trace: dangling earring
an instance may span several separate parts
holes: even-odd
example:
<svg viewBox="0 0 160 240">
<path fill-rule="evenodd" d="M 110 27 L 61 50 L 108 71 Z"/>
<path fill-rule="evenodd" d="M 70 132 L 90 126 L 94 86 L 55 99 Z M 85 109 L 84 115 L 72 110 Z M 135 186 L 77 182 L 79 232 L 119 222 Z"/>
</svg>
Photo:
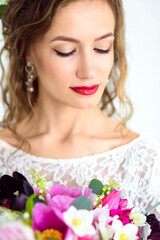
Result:
<svg viewBox="0 0 160 240">
<path fill-rule="evenodd" d="M 106 84 L 106 86 L 109 82 L 109 79 L 107 79 Z"/>
<path fill-rule="evenodd" d="M 32 93 L 34 91 L 33 84 L 33 73 L 35 69 L 34 66 L 29 62 L 31 61 L 27 61 L 27 63 L 25 67 L 25 71 L 27 72 L 27 81 L 25 83 L 27 87 L 27 91 Z"/>
</svg>

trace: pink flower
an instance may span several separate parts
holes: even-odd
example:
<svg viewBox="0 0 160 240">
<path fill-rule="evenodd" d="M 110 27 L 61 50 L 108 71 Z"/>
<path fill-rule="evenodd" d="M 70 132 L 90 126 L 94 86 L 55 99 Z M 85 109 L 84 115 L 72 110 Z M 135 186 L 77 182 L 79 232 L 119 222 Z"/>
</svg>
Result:
<svg viewBox="0 0 160 240">
<path fill-rule="evenodd" d="M 48 203 L 49 206 L 53 206 L 58 209 L 62 212 L 66 211 L 70 206 L 73 201 L 77 198 L 83 195 L 89 196 L 90 196 L 92 191 L 90 188 L 86 187 L 84 190 L 84 194 L 83 194 L 82 189 L 83 188 L 77 187 L 70 188 L 64 185 L 56 184 L 49 190 L 50 198 L 51 198 Z"/>
<path fill-rule="evenodd" d="M 126 208 L 128 204 L 128 200 L 126 199 L 120 199 L 119 202 L 118 208 L 121 209 L 122 209 Z"/>
<path fill-rule="evenodd" d="M 83 237 L 79 237 L 78 240 L 93 240 L 98 239 L 93 237 L 94 236 L 89 236 L 87 235 Z"/>
<path fill-rule="evenodd" d="M 100 203 L 102 203 L 102 207 L 104 207 L 107 203 L 108 207 L 109 210 L 114 209 L 118 209 L 120 200 L 120 192 L 115 189 L 110 193 L 110 194 L 104 197 Z"/>
<path fill-rule="evenodd" d="M 74 198 L 76 198 L 82 195 L 86 195 L 89 197 L 92 191 L 90 188 L 86 187 L 84 191 L 84 194 L 82 192 L 82 188 L 78 187 L 76 187 L 70 188 L 64 185 L 59 184 L 55 184 L 54 187 L 53 185 L 49 191 L 49 195 L 50 193 L 51 198 L 58 195 L 63 195 L 68 196 Z"/>
<path fill-rule="evenodd" d="M 36 230 L 43 231 L 47 229 L 52 229 L 57 230 L 63 234 L 63 239 L 65 239 L 69 236 L 73 234 L 71 229 L 66 225 L 63 219 L 62 213 L 55 207 L 51 206 L 41 203 L 36 203 L 33 210 L 33 216 L 32 214 L 33 222 L 33 229 Z"/>
<path fill-rule="evenodd" d="M 15 222 L 11 222 L 4 224 L 0 230 L 0 239 L 7 240 L 11 240 L 15 239 L 18 240 L 34 240 L 34 234 L 32 230 L 32 229 L 20 222 L 16 221 Z"/>
</svg>

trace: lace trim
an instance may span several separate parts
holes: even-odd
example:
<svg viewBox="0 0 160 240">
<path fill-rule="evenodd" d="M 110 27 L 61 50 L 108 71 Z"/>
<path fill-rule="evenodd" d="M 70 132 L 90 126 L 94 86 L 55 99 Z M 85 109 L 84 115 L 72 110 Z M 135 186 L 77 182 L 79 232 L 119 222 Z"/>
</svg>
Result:
<svg viewBox="0 0 160 240">
<path fill-rule="evenodd" d="M 25 154 L 26 156 L 31 158 L 35 161 L 44 161 L 44 160 L 48 162 L 53 162 L 54 159 L 55 163 L 57 160 L 58 162 L 61 160 L 67 162 L 72 162 L 73 160 L 80 161 L 92 160 L 94 159 L 103 157 L 112 154 L 114 151 L 115 153 L 129 148 L 133 145 L 142 140 L 142 141 L 147 138 L 151 138 L 152 137 L 148 135 L 150 134 L 145 133 L 141 135 L 140 135 L 136 138 L 129 142 L 129 143 L 121 145 L 117 147 L 110 150 L 105 151 L 101 153 L 96 153 L 91 155 L 83 156 L 75 158 L 64 158 L 66 159 L 60 158 L 51 158 L 39 157 L 35 155 L 29 154 L 20 149 L 17 148 L 11 145 L 5 141 L 1 139 L 0 140 L 0 147 L 3 147 L 9 150 L 13 150 L 13 152 L 17 150 L 17 153 L 21 154 Z"/>
</svg>

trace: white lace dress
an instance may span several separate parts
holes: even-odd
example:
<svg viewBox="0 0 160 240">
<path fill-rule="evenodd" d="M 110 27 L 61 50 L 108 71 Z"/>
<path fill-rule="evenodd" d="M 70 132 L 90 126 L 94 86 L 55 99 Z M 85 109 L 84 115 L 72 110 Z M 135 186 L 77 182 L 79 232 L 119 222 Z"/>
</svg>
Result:
<svg viewBox="0 0 160 240">
<path fill-rule="evenodd" d="M 27 178 L 32 184 L 32 178 L 30 171 L 34 166 L 41 176 L 54 183 L 64 184 L 70 187 L 75 186 L 88 186 L 88 184 L 93 178 L 97 178 L 106 184 L 110 181 L 118 181 L 119 185 L 118 189 L 121 191 L 121 197 L 129 199 L 129 206 L 135 206 L 140 207 L 141 210 L 147 210 L 148 207 L 160 201 L 160 146 L 149 134 L 143 134 L 128 144 L 123 145 L 112 150 L 97 154 L 77 158 L 65 159 L 53 159 L 38 157 L 26 153 L 21 150 L 16 151 L 17 149 L 0 139 L 0 176 L 4 174 L 12 175 L 12 172 L 16 170 L 20 172 L 27 177 Z M 160 207 L 157 207 L 156 212 L 158 218 L 160 218 Z"/>
</svg>

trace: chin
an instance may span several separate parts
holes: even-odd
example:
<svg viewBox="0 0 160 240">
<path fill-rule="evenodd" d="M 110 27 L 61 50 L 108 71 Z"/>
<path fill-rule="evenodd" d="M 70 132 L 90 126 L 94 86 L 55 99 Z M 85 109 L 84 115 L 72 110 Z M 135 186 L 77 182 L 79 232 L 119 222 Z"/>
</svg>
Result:
<svg viewBox="0 0 160 240">
<path fill-rule="evenodd" d="M 94 100 L 90 101 L 92 100 L 88 101 L 87 100 L 79 103 L 77 101 L 77 105 L 76 103 L 73 105 L 71 105 L 75 108 L 80 109 L 88 109 L 95 108 L 99 103 L 100 102 L 96 100 L 95 102 L 95 98 Z"/>
</svg>

